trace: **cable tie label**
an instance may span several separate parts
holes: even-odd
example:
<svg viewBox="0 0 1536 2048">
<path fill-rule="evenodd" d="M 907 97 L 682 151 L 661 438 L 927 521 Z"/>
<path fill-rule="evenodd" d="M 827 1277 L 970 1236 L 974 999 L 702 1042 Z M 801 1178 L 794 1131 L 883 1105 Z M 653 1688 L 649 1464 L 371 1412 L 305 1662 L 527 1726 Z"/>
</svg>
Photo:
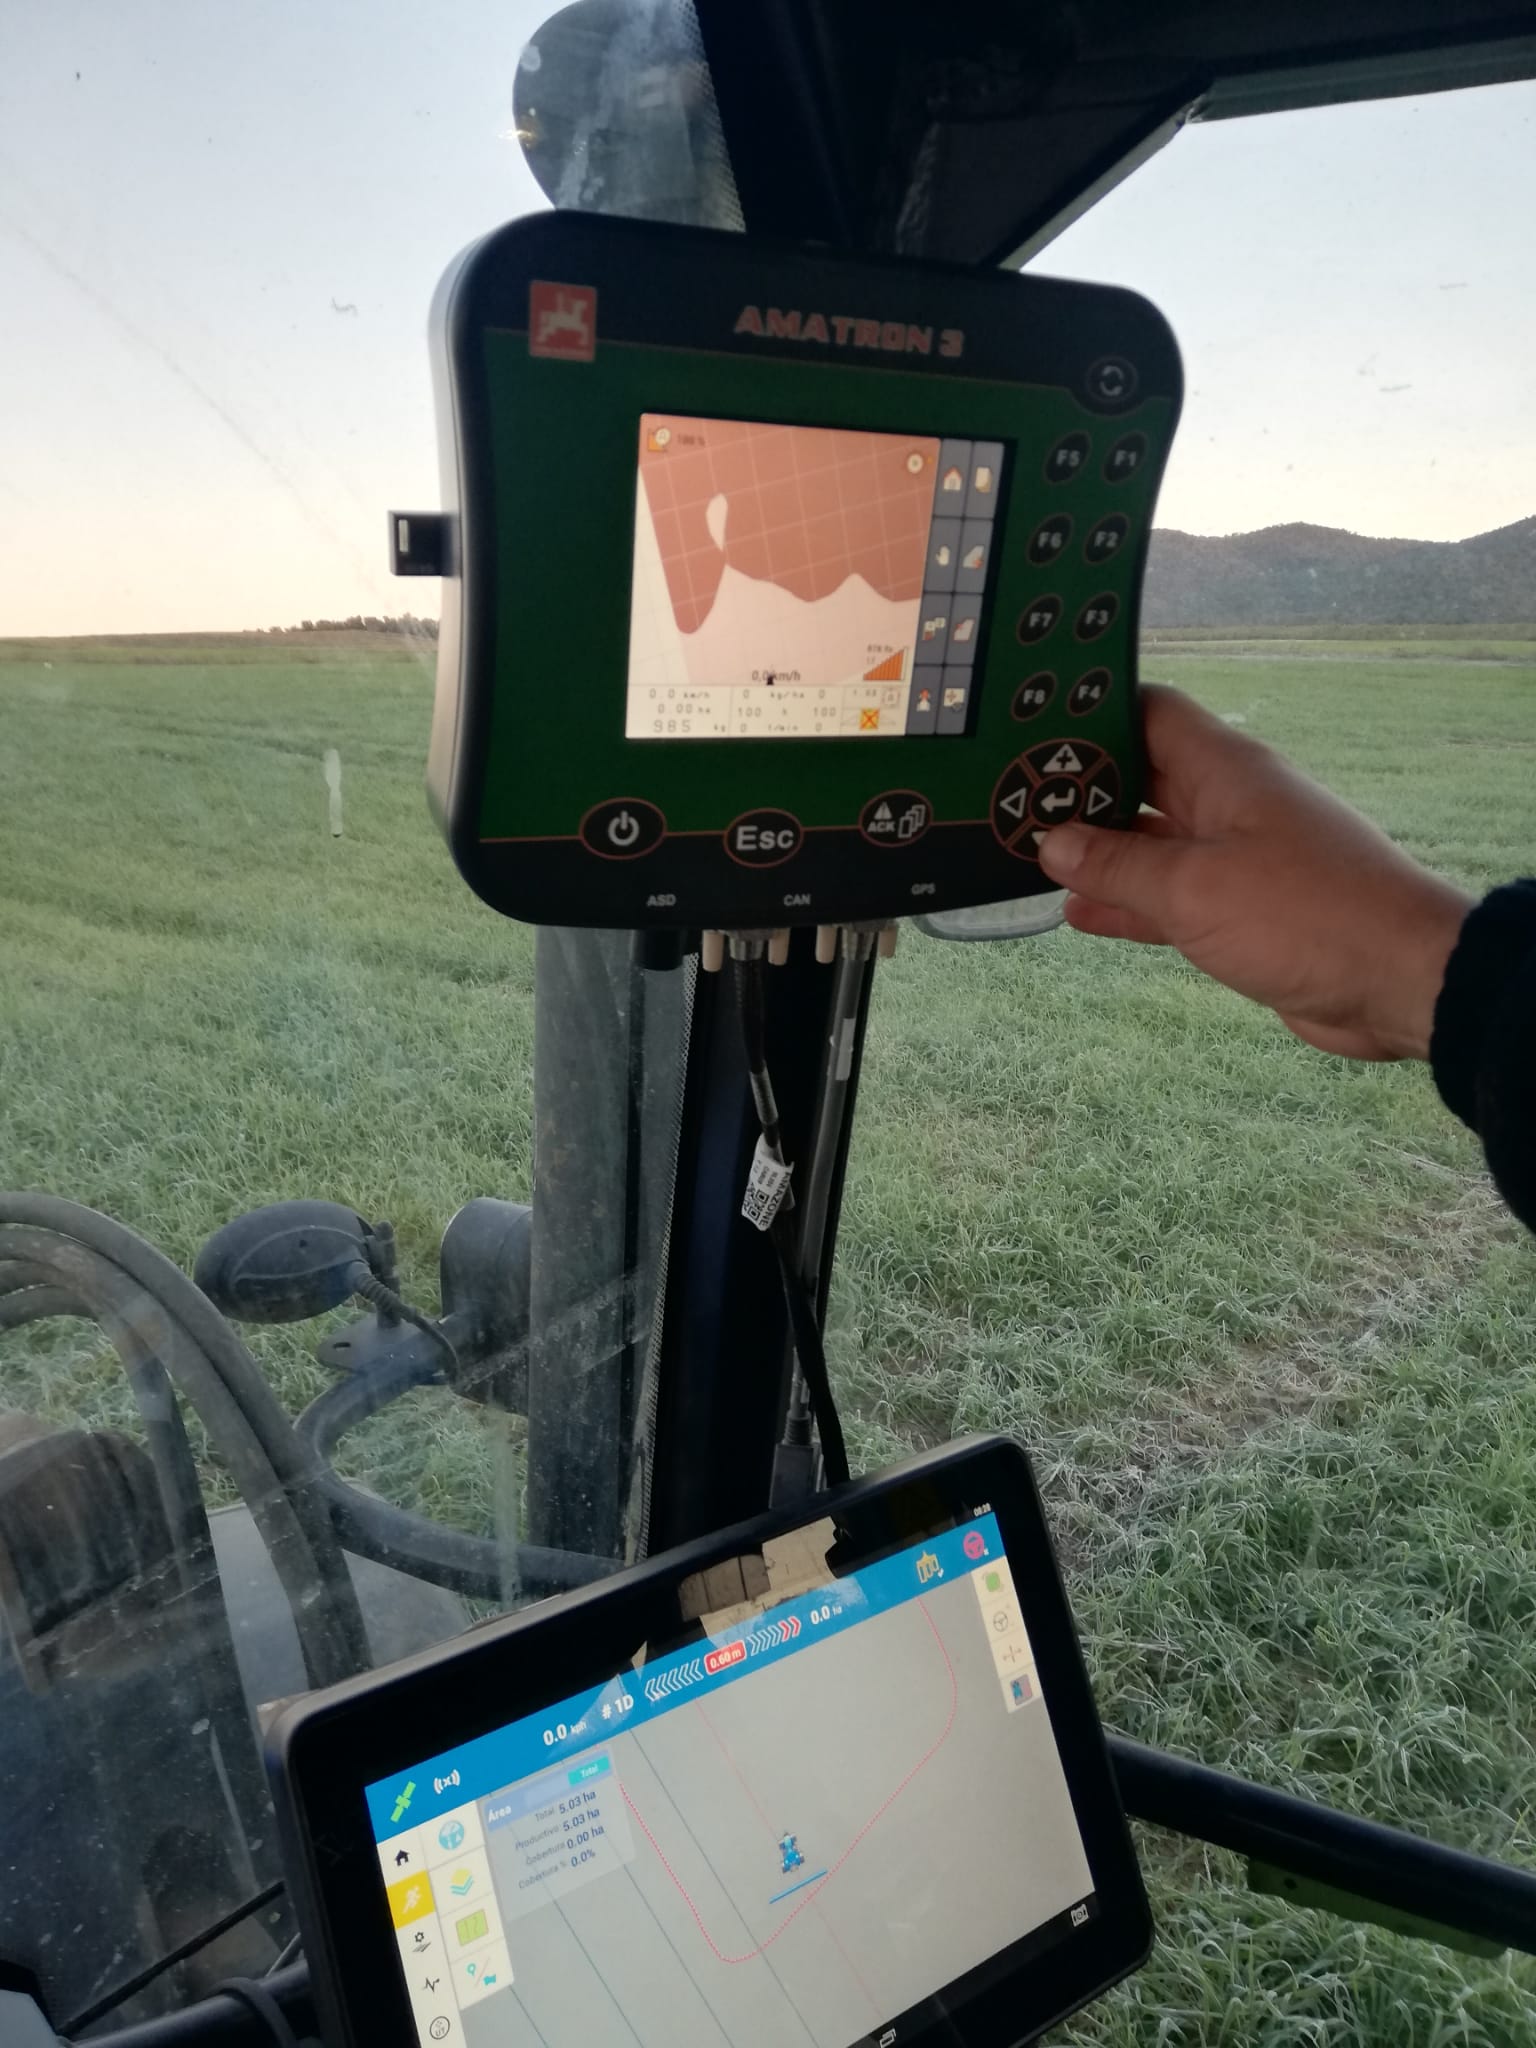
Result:
<svg viewBox="0 0 1536 2048">
<path fill-rule="evenodd" d="M 741 1207 L 741 1215 L 759 1231 L 766 1232 L 770 1228 L 788 1193 L 793 1167 L 772 1155 L 765 1137 L 760 1136 L 757 1143 Z"/>
</svg>

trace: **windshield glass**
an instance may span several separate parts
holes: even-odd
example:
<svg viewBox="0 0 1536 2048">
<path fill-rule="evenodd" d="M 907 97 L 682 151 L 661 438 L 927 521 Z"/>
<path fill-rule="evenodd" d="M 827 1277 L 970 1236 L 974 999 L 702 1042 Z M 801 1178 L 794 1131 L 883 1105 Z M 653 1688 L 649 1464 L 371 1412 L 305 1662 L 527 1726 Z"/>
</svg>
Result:
<svg viewBox="0 0 1536 2048">
<path fill-rule="evenodd" d="M 33 1975 L 61 2027 L 155 2014 L 233 1973 L 262 1975 L 293 1935 L 251 1723 L 260 1705 L 455 1634 L 477 1617 L 603 1574 L 643 1542 L 656 1280 L 670 1194 L 689 971 L 640 963 L 625 934 L 534 932 L 491 915 L 459 882 L 421 796 L 436 656 L 437 583 L 390 581 L 385 509 L 440 503 L 425 326 L 434 285 L 458 248 L 510 216 L 562 200 L 730 223 L 735 203 L 689 8 L 632 1 L 553 22 L 533 3 L 470 14 L 428 39 L 411 12 L 278 6 L 235 20 L 182 4 L 110 14 L 71 5 L 38 14 L 11 52 L 0 247 L 7 569 L 0 605 L 0 1188 L 0 1248 L 0 1959 Z"/>
<path fill-rule="evenodd" d="M 1134 1738 L 1529 1868 L 1536 1860 L 1531 1742 L 1536 1258 L 1490 1184 L 1480 1147 L 1438 1101 L 1426 1069 L 1327 1059 L 1177 957 L 1066 932 L 990 947 L 908 942 L 876 979 L 831 1310 L 833 1357 L 863 1463 L 978 1428 L 1018 1434 L 1035 1453 L 1106 1720 Z M 1363 809 L 1420 859 L 1475 892 L 1530 870 L 1536 821 L 1536 542 L 1530 276 L 1505 260 L 1529 197 L 1536 87 L 1526 85 L 1192 128 L 1036 259 L 1036 270 L 1131 285 L 1163 307 L 1181 340 L 1188 390 L 1151 541 L 1143 622 L 1142 676 L 1175 684 Z M 1536 1977 L 1529 1963 L 1483 1962 L 1253 1897 L 1237 1858 L 1144 1833 L 1162 1939 L 1149 1967 L 1070 2031 L 1081 2041 L 1340 2041 L 1516 2040 L 1536 2027 Z"/>
<path fill-rule="evenodd" d="M 425 327 L 432 291 L 453 253 L 498 222 L 548 203 L 740 226 L 691 13 L 679 0 L 471 8 L 431 34 L 404 5 L 93 8 L 68 0 L 33 14 L 10 52 L 0 225 L 6 571 L 0 601 L 0 1188 L 0 1288 L 0 1960 L 33 1974 L 64 2032 L 151 2015 L 290 1954 L 293 1931 L 251 1729 L 255 1710 L 601 1573 L 642 1544 L 656 1418 L 654 1363 L 693 973 L 612 933 L 531 932 L 492 915 L 459 882 L 421 797 L 436 651 L 436 584 L 388 578 L 385 510 L 441 504 Z M 973 1427 L 1009 1430 L 1034 1450 L 1108 1719 L 1125 1732 L 1477 1848 L 1529 1861 L 1536 1786 L 1529 1738 L 1532 1261 L 1422 1074 L 1325 1063 L 1172 962 L 1057 936 L 956 949 L 909 935 L 877 975 L 832 1300 L 830 1350 L 859 1466 Z M 1042 257 L 1039 268 L 1140 286 L 1182 335 L 1190 395 L 1154 542 L 1145 665 L 1286 750 L 1468 886 L 1529 866 L 1531 698 L 1529 285 L 1520 269 L 1532 88 L 1194 130 Z M 1255 1901 L 1224 1858 L 1148 1841 L 1166 1938 L 1152 1968 L 1073 2028 L 1080 2041 L 1261 2039 L 1275 2000 L 1329 2041 L 1396 2040 L 1463 2013 L 1467 2041 L 1521 2039 L 1536 2025 L 1536 1978 Z M 1441 555 L 1387 563 L 1387 539 L 1453 543 L 1494 530 L 1436 589 Z M 796 1183 L 827 1213 L 839 1132 Z"/>
</svg>

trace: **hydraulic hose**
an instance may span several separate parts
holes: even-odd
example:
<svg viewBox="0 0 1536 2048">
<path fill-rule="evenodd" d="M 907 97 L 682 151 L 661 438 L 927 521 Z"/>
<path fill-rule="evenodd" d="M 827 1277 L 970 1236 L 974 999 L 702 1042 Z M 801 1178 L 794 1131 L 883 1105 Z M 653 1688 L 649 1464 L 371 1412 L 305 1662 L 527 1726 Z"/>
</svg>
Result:
<svg viewBox="0 0 1536 2048">
<path fill-rule="evenodd" d="M 391 1367 L 351 1375 L 328 1388 L 301 1413 L 294 1428 L 315 1456 L 334 1525 L 344 1546 L 355 1554 L 432 1581 L 461 1595 L 502 1605 L 504 1594 L 502 1554 L 497 1542 L 449 1527 L 395 1506 L 348 1484 L 332 1470 L 332 1456 L 343 1435 L 423 1379 L 421 1367 L 407 1355 Z M 517 1552 L 519 1578 L 525 1589 L 539 1597 L 593 1582 L 616 1571 L 619 1560 L 520 1543 Z"/>
<path fill-rule="evenodd" d="M 188 1450 L 166 1418 L 172 1404 L 156 1399 L 156 1371 L 171 1382 L 198 1415 L 253 1515 L 288 1598 L 310 1682 L 320 1687 L 369 1668 L 371 1660 L 363 1618 L 335 1527 L 318 1458 L 299 1437 L 239 1336 L 177 1266 L 127 1227 L 84 1206 L 42 1193 L 2 1193 L 0 1197 L 0 1327 L 48 1313 L 82 1313 L 107 1330 L 130 1372 L 147 1421 L 161 1487 L 178 1500 L 185 1493 Z M 185 1503 L 172 1522 L 180 1537 L 187 1529 Z"/>
</svg>

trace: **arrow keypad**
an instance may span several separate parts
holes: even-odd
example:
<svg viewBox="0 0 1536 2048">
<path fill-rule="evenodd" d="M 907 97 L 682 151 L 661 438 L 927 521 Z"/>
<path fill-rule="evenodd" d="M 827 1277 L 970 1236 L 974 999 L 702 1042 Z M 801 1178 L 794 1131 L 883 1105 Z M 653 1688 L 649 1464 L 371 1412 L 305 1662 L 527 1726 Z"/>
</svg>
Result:
<svg viewBox="0 0 1536 2048">
<path fill-rule="evenodd" d="M 1093 823 L 1111 823 L 1120 799 L 1120 776 L 1115 762 L 1103 749 L 1080 740 L 1052 739 L 1032 746 L 1007 765 L 994 788 L 991 809 L 992 830 L 1008 852 L 1023 860 L 1037 861 L 1039 841 L 1051 827 L 1080 818 Z"/>
</svg>

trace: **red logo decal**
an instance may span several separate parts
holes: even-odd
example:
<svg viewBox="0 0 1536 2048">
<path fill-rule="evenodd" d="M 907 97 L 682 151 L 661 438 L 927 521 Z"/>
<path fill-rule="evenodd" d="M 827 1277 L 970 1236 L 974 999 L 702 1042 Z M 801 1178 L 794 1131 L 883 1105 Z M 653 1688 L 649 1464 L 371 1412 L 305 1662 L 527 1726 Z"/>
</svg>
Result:
<svg viewBox="0 0 1536 2048">
<path fill-rule="evenodd" d="M 592 287 L 531 280 L 529 304 L 529 351 L 532 356 L 591 362 L 595 357 L 597 291 Z"/>
</svg>

